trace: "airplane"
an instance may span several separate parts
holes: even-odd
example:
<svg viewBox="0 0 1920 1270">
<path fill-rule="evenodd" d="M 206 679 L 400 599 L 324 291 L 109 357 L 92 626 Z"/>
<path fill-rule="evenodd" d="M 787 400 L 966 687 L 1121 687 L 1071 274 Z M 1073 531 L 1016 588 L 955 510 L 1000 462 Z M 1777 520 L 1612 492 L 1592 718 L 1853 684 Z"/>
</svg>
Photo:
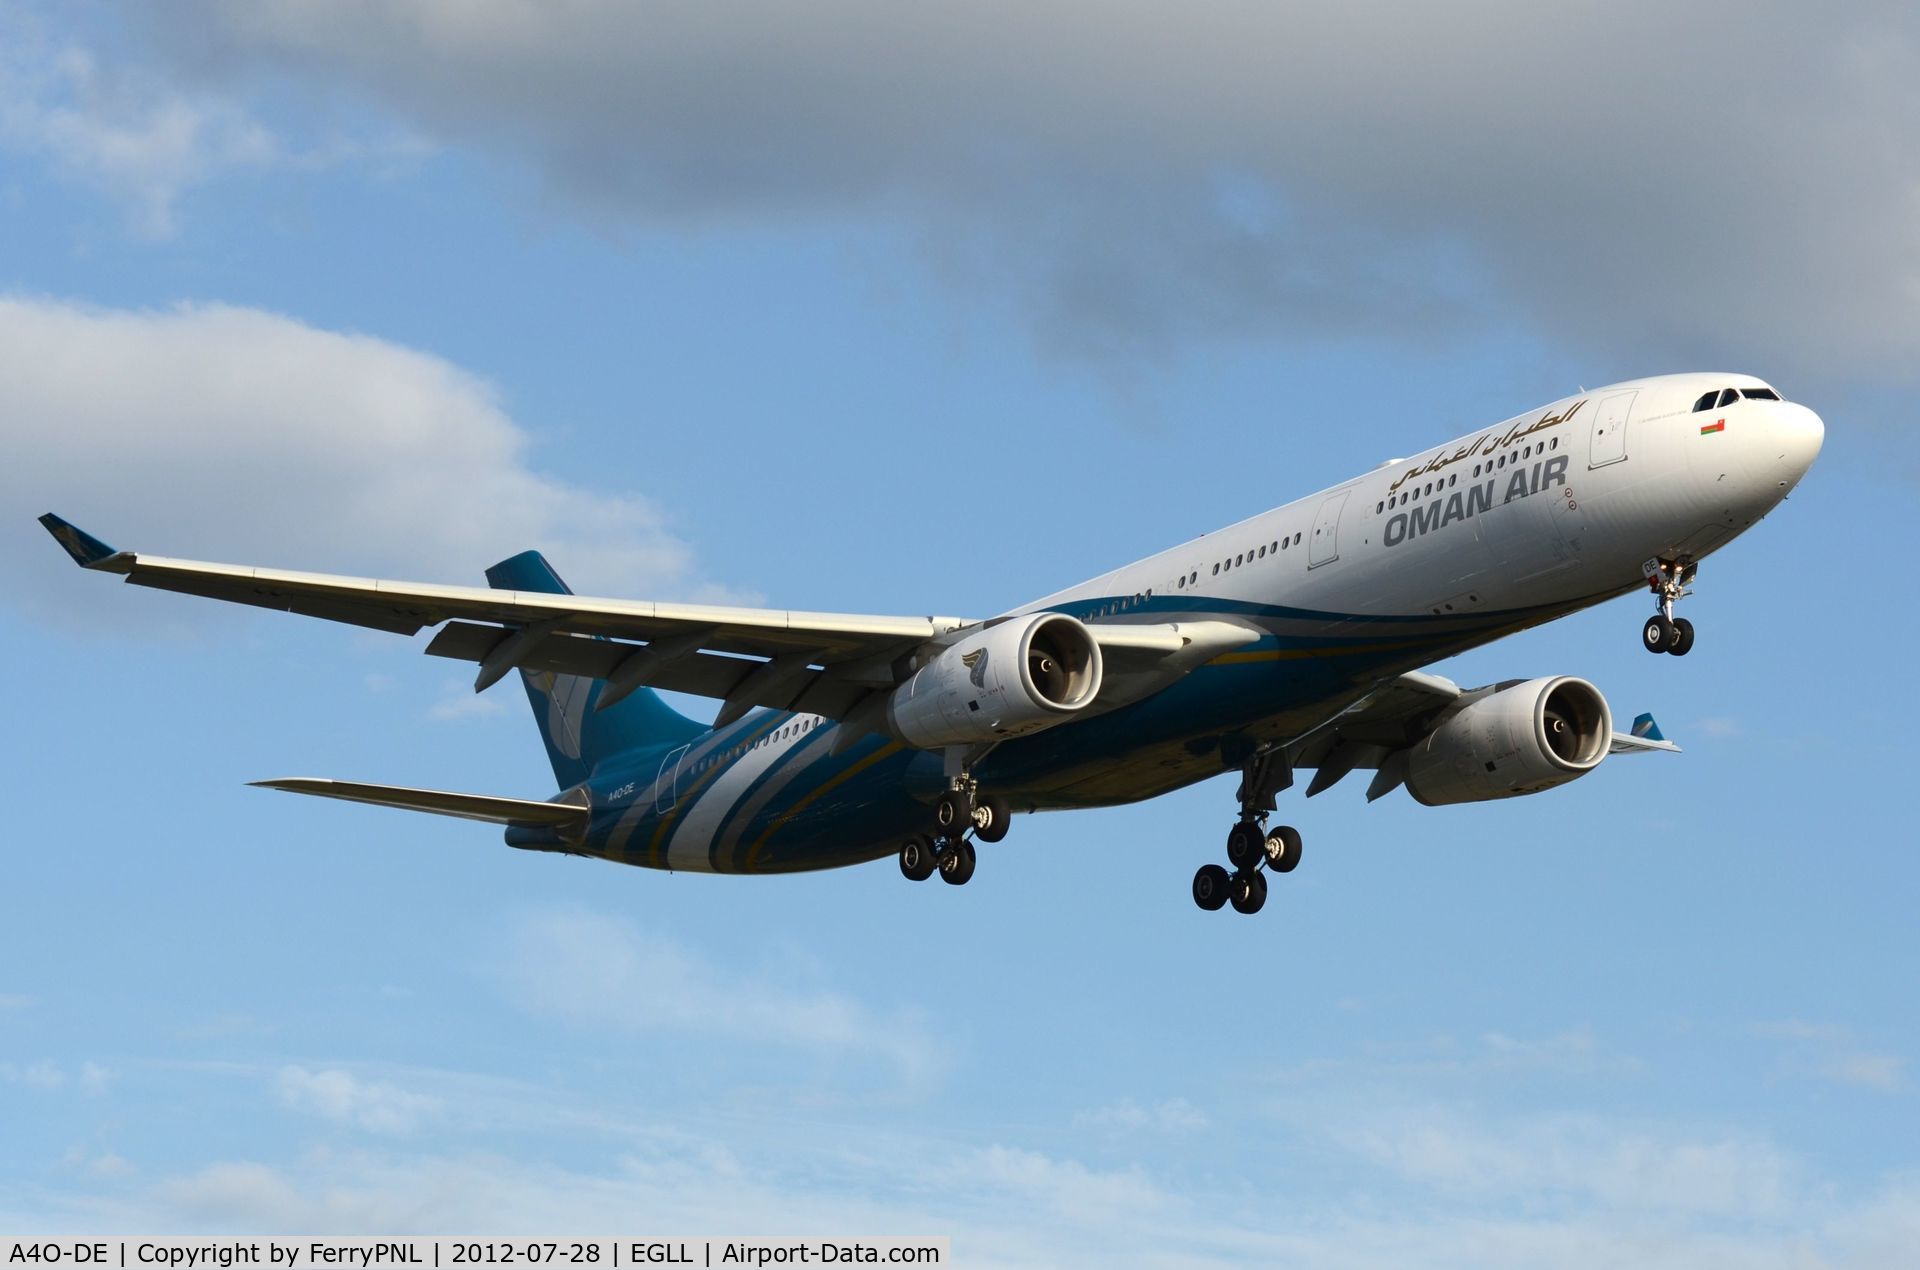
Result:
<svg viewBox="0 0 1920 1270">
<path fill-rule="evenodd" d="M 1372 771 L 1369 802 L 1401 787 L 1427 807 L 1538 794 L 1588 774 L 1609 754 L 1677 750 L 1647 714 L 1619 733 L 1604 695 L 1576 675 L 1511 679 L 1467 690 L 1421 667 L 1639 589 L 1654 601 L 1640 638 L 1650 653 L 1686 656 L 1696 641 L 1692 622 L 1673 614 L 1703 559 L 1755 524 L 1793 491 L 1823 446 L 1821 418 L 1752 376 L 1701 372 L 1633 380 L 1564 398 L 984 620 L 937 616 L 867 616 L 576 597 L 535 550 L 488 568 L 488 588 L 402 583 L 163 558 L 115 550 L 51 513 L 40 520 L 80 566 L 137 584 L 410 635 L 438 625 L 425 653 L 477 664 L 476 692 L 519 672 L 561 791 L 541 801 L 312 778 L 261 780 L 262 787 L 501 824 L 507 845 L 666 870 L 758 874 L 824 869 L 895 857 L 907 879 L 967 883 L 980 845 L 1001 842 L 1015 813 L 1132 804 L 1237 769 L 1241 777 L 1225 860 L 1198 869 L 1191 894 L 1202 910 L 1260 911 L 1271 875 L 1292 872 L 1303 855 L 1299 831 L 1267 822 L 1298 772 L 1310 770 L 1309 798 L 1356 771 Z M 657 689 L 719 700 L 711 725 L 681 715 Z"/>
</svg>

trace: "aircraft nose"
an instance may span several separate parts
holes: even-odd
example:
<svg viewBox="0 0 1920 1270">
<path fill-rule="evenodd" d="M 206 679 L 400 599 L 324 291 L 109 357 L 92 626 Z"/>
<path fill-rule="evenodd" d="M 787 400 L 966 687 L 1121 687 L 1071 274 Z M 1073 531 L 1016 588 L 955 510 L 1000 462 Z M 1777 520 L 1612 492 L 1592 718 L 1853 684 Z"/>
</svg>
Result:
<svg viewBox="0 0 1920 1270">
<path fill-rule="evenodd" d="M 1807 472 L 1820 452 L 1824 441 L 1824 423 L 1814 411 L 1796 403 L 1782 403 L 1785 408 L 1777 410 L 1771 437 L 1779 479 L 1790 490 Z"/>
</svg>

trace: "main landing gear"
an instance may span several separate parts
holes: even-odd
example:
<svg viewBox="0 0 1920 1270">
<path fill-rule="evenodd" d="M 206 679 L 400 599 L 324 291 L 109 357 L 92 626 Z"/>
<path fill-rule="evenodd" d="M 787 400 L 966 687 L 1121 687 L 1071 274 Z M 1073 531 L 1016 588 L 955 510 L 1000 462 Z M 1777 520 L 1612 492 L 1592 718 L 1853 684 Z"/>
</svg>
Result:
<svg viewBox="0 0 1920 1270">
<path fill-rule="evenodd" d="M 1649 652 L 1683 656 L 1692 649 L 1695 637 L 1693 624 L 1685 618 L 1674 619 L 1673 607 L 1678 600 L 1691 593 L 1686 589 L 1697 573 L 1697 563 L 1660 559 L 1647 563 L 1647 578 L 1658 612 L 1643 625 L 1643 645 Z"/>
<path fill-rule="evenodd" d="M 975 842 L 995 843 L 1004 838 L 1010 826 L 1010 809 L 1005 799 L 993 794 L 980 795 L 976 781 L 964 774 L 953 779 L 934 806 L 934 833 L 919 834 L 907 839 L 898 852 L 902 875 L 913 881 L 925 881 L 936 872 L 950 885 L 964 885 L 973 875 L 977 860 Z"/>
<path fill-rule="evenodd" d="M 1282 754 L 1276 752 L 1256 759 L 1243 769 L 1240 816 L 1227 837 L 1227 856 L 1233 872 L 1214 862 L 1201 867 L 1193 878 L 1192 893 L 1195 903 L 1204 910 L 1216 911 L 1230 903 L 1238 913 L 1257 913 L 1265 903 L 1268 888 L 1267 873 L 1289 873 L 1296 868 L 1302 858 L 1302 838 L 1295 828 L 1283 825 L 1266 831 L 1265 823 L 1274 806 L 1273 793 L 1291 784 L 1291 773 Z"/>
</svg>

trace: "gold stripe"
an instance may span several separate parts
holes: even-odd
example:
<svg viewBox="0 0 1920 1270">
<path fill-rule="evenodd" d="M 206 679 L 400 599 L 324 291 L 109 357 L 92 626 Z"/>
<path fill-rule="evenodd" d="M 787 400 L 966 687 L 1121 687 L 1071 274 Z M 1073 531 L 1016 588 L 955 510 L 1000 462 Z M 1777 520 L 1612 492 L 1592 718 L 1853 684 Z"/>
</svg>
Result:
<svg viewBox="0 0 1920 1270">
<path fill-rule="evenodd" d="M 1340 648 L 1290 649 L 1279 649 L 1226 653 L 1213 658 L 1207 665 L 1235 665 L 1274 661 L 1336 657 L 1367 653 L 1396 651 L 1404 649 L 1432 646 L 1440 641 L 1427 637 L 1399 641 L 1358 644 Z"/>
<path fill-rule="evenodd" d="M 893 741 L 819 786 L 781 815 L 754 843 L 747 856 L 746 871 L 752 873 L 757 866 L 761 850 L 771 837 L 812 802 L 854 776 L 905 748 L 901 742 Z"/>
<path fill-rule="evenodd" d="M 685 808 L 691 804 L 704 787 L 730 768 L 737 759 L 717 764 L 688 789 L 684 797 L 677 797 L 674 808 L 667 813 L 656 830 L 648 852 L 648 866 L 662 869 L 661 851 L 667 836 Z M 772 725 L 762 725 L 759 734 L 750 739 L 757 740 L 771 732 Z M 678 771 L 676 767 L 675 777 L 677 782 Z M 779 721 L 776 711 L 775 723 Z"/>
</svg>

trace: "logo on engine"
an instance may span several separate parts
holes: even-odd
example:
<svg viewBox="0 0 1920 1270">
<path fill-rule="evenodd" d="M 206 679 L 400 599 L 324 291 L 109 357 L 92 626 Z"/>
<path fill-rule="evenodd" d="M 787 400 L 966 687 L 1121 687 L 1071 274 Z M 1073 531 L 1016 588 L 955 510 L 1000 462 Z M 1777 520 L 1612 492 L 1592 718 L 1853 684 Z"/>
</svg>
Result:
<svg viewBox="0 0 1920 1270">
<path fill-rule="evenodd" d="M 978 689 L 984 690 L 984 679 L 988 665 L 988 650 L 983 647 L 963 655 L 962 661 L 969 671 L 969 680 Z"/>
</svg>

